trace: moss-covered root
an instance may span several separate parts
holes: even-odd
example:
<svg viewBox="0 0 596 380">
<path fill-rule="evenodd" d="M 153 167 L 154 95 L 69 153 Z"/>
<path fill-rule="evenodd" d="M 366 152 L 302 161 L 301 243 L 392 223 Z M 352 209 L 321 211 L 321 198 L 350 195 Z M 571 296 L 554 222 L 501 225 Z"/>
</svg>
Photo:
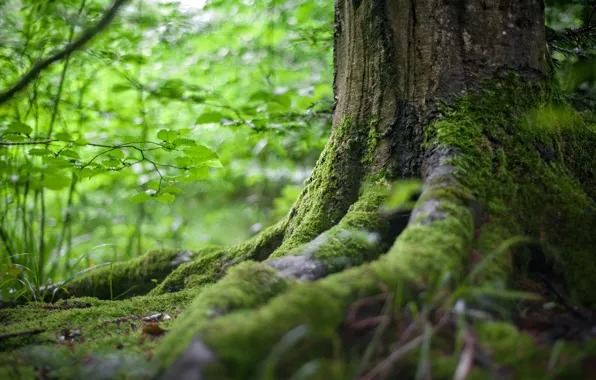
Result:
<svg viewBox="0 0 596 380">
<path fill-rule="evenodd" d="M 282 242 L 287 222 L 283 220 L 266 229 L 260 234 L 246 242 L 235 246 L 211 251 L 203 255 L 196 255 L 194 261 L 183 264 L 169 275 L 156 287 L 151 291 L 151 295 L 163 294 L 178 291 L 187 288 L 196 288 L 206 284 L 214 283 L 223 276 L 228 268 L 237 263 L 248 260 L 262 261 L 268 257 Z"/>
<path fill-rule="evenodd" d="M 93 269 L 65 283 L 49 287 L 45 293 L 48 299 L 69 297 L 74 296 L 80 297 L 85 296 L 95 297 L 101 299 L 127 298 L 133 296 L 145 294 L 155 287 L 155 281 L 160 282 L 176 268 L 204 252 L 200 252 L 196 254 L 190 251 L 170 250 L 153 250 L 132 261 L 119 262 Z"/>
<path fill-rule="evenodd" d="M 387 193 L 386 186 L 379 185 L 373 186 L 369 185 L 365 189 L 357 202 L 353 204 L 339 223 L 310 242 L 291 249 L 280 248 L 273 253 L 268 261 L 277 267 L 282 263 L 289 260 L 296 261 L 295 257 L 305 256 L 314 259 L 323 265 L 327 273 L 332 273 L 373 260 L 388 249 L 395 239 L 395 235 L 390 236 L 389 223 L 386 217 L 380 214 L 379 209 Z"/>
<path fill-rule="evenodd" d="M 306 363 L 315 358 L 334 358 L 333 342 L 340 343 L 337 331 L 350 305 L 361 297 L 377 293 L 380 287 L 392 289 L 405 284 L 420 284 L 431 278 L 436 278 L 449 269 L 454 273 L 462 272 L 462 264 L 472 244 L 474 234 L 473 219 L 467 207 L 460 202 L 448 200 L 444 204 L 444 217 L 425 224 L 413 223 L 400 236 L 388 254 L 377 261 L 329 276 L 317 282 L 309 282 L 297 284 L 259 309 L 233 313 L 205 324 L 191 324 L 185 321 L 184 328 L 178 326 L 167 338 L 172 342 L 181 339 L 195 342 L 184 352 L 171 353 L 161 357 L 163 366 L 173 369 L 183 367 L 187 370 L 200 371 L 204 369 L 208 374 L 207 378 L 219 379 L 224 378 L 248 379 L 262 376 L 264 372 L 273 370 L 282 378 L 288 378 L 297 369 L 296 364 Z M 188 361 L 183 363 L 175 360 L 194 355 L 197 360 L 193 363 Z M 208 351 L 217 360 L 202 360 Z M 280 348 L 287 346 L 286 341 L 291 341 L 292 350 Z M 299 333 L 295 329 L 302 325 L 305 330 Z M 190 315 L 194 312 L 192 307 L 185 312 Z"/>
<path fill-rule="evenodd" d="M 287 289 L 292 282 L 281 275 L 275 270 L 263 264 L 247 261 L 231 268 L 227 275 L 218 282 L 203 289 L 187 310 L 178 319 L 170 332 L 161 344 L 157 354 L 163 361 L 170 362 L 177 358 L 184 349 L 189 346 L 194 336 L 194 332 L 208 325 L 233 310 L 255 308 Z M 170 376 L 167 378 L 179 378 L 179 376 Z M 245 311 L 239 311 L 241 315 Z"/>
<path fill-rule="evenodd" d="M 351 205 L 358 199 L 363 178 L 366 172 L 365 165 L 362 165 L 366 158 L 369 141 L 369 128 L 362 125 L 363 121 L 346 118 L 333 127 L 332 134 L 313 171 L 304 188 L 290 212 L 282 249 L 286 251 L 309 242 L 338 223 L 348 210 Z"/>
</svg>

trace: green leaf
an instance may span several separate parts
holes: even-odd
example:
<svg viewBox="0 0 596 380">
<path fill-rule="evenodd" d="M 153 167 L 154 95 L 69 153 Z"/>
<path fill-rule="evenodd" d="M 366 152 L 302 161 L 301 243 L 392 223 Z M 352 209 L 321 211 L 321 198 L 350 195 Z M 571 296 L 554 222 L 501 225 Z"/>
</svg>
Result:
<svg viewBox="0 0 596 380">
<path fill-rule="evenodd" d="M 21 133 L 27 135 L 29 135 L 33 130 L 31 127 L 23 123 L 19 122 L 11 122 L 7 127 L 7 131 L 15 133 Z"/>
<path fill-rule="evenodd" d="M 218 158 L 217 154 L 211 149 L 203 145 L 198 144 L 194 146 L 184 149 L 184 153 L 188 156 L 193 158 L 195 161 L 195 163 L 201 163 Z"/>
<path fill-rule="evenodd" d="M 70 159 L 64 157 L 44 156 L 43 155 L 42 160 L 48 166 L 41 170 L 45 172 L 49 170 L 53 172 L 62 168 L 72 167 L 73 165 Z"/>
<path fill-rule="evenodd" d="M 54 139 L 60 141 L 71 141 L 72 139 L 71 135 L 66 132 L 59 132 L 54 135 Z"/>
<path fill-rule="evenodd" d="M 112 86 L 111 91 L 115 93 L 120 93 L 134 89 L 130 85 L 126 84 L 116 84 Z"/>
<path fill-rule="evenodd" d="M 75 173 L 79 179 L 83 179 L 90 178 L 96 175 L 106 172 L 106 169 L 96 168 L 87 167 L 80 170 L 76 171 L 75 172 Z"/>
<path fill-rule="evenodd" d="M 272 98 L 272 100 L 282 106 L 286 109 L 290 108 L 291 104 L 291 95 L 290 93 L 286 93 L 282 95 L 277 95 Z"/>
<path fill-rule="evenodd" d="M 178 166 L 181 167 L 187 167 L 192 165 L 192 159 L 188 157 L 184 156 L 186 157 L 176 157 L 175 160 Z"/>
<path fill-rule="evenodd" d="M 167 193 L 162 193 L 156 196 L 157 201 L 158 201 L 167 205 L 170 205 L 175 200 L 175 196 L 173 194 Z"/>
<path fill-rule="evenodd" d="M 71 149 L 64 149 L 60 152 L 60 156 L 62 156 L 71 158 L 76 159 L 80 159 L 80 155 L 75 151 Z"/>
<path fill-rule="evenodd" d="M 209 167 L 218 168 L 223 168 L 223 166 L 221 162 L 219 160 L 215 159 L 213 160 L 209 160 L 204 162 L 204 166 L 205 165 Z"/>
<path fill-rule="evenodd" d="M 172 141 L 176 146 L 192 146 L 196 145 L 196 142 L 194 140 L 186 138 L 177 138 Z"/>
<path fill-rule="evenodd" d="M 59 190 L 64 188 L 70 185 L 70 178 L 64 174 L 58 173 L 51 174 L 45 174 L 41 182 L 41 185 L 46 188 L 53 190 Z"/>
<path fill-rule="evenodd" d="M 147 185 L 147 188 L 155 191 L 159 190 L 160 186 L 160 181 L 156 180 L 152 180 L 154 181 L 150 181 Z"/>
<path fill-rule="evenodd" d="M 200 95 L 195 94 L 191 94 L 193 95 L 190 95 L 189 99 L 196 103 L 201 104 L 199 103 L 204 103 L 206 99 L 205 97 Z"/>
<path fill-rule="evenodd" d="M 268 92 L 264 91 L 258 91 L 251 94 L 251 96 L 249 98 L 250 101 L 264 101 L 266 102 L 270 100 L 272 96 L 273 95 Z"/>
<path fill-rule="evenodd" d="M 422 188 L 422 183 L 418 180 L 402 180 L 396 182 L 393 186 L 384 204 L 384 208 L 388 210 L 408 210 L 412 209 L 417 198 L 417 196 L 420 192 Z"/>
<path fill-rule="evenodd" d="M 195 124 L 199 125 L 200 124 L 219 123 L 225 116 L 222 114 L 218 112 L 206 112 L 199 116 L 195 122 Z"/>
<path fill-rule="evenodd" d="M 108 153 L 108 156 L 114 159 L 122 159 L 124 158 L 124 154 L 122 150 L 120 149 L 115 149 L 117 150 L 113 150 Z"/>
<path fill-rule="evenodd" d="M 26 140 L 27 139 L 26 137 L 19 134 L 11 133 L 6 133 L 8 134 L 1 137 L 4 138 L 7 140 L 14 142 L 21 142 Z"/>
<path fill-rule="evenodd" d="M 120 161 L 116 159 L 105 159 L 107 160 L 103 160 L 102 163 L 105 167 L 110 168 L 118 168 L 122 165 L 121 161 Z"/>
<path fill-rule="evenodd" d="M 51 150 L 44 148 L 33 148 L 28 151 L 29 155 L 34 156 L 42 157 L 45 156 L 53 156 L 54 154 Z"/>
<path fill-rule="evenodd" d="M 184 192 L 180 189 L 175 187 L 169 187 L 162 190 L 163 193 L 179 194 Z"/>
<path fill-rule="evenodd" d="M 152 199 L 152 196 L 144 192 L 142 192 L 135 195 L 131 198 L 131 202 L 134 204 L 138 204 Z"/>
<path fill-rule="evenodd" d="M 163 129 L 157 133 L 157 138 L 162 140 L 165 141 L 170 142 L 176 139 L 178 135 L 176 131 Z"/>
<path fill-rule="evenodd" d="M 190 174 L 190 179 L 198 180 L 205 179 L 209 177 L 209 170 L 207 166 L 198 166 L 200 167 L 196 167 L 189 170 Z"/>
</svg>

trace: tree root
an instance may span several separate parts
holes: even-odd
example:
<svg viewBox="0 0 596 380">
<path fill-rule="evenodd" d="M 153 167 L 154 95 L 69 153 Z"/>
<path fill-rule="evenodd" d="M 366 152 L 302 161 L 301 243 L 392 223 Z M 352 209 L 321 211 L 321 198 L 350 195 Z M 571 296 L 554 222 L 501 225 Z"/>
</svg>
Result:
<svg viewBox="0 0 596 380">
<path fill-rule="evenodd" d="M 155 287 L 155 283 L 163 280 L 176 268 L 191 260 L 198 255 L 190 251 L 168 250 L 154 250 L 132 261 L 115 263 L 98 268 L 93 269 L 86 274 L 65 282 L 50 286 L 41 290 L 45 295 L 44 299 L 49 300 L 77 296 L 87 296 L 102 299 L 126 298 L 144 294 Z"/>
<path fill-rule="evenodd" d="M 177 368 L 191 369 L 198 374 L 206 371 L 209 378 L 249 378 L 258 377 L 260 368 L 255 367 L 255 363 L 266 363 L 273 347 L 298 326 L 308 326 L 308 331 L 297 346 L 308 346 L 301 348 L 294 347 L 292 357 L 296 363 L 306 363 L 317 357 L 331 355 L 331 341 L 339 339 L 337 332 L 350 306 L 360 298 L 378 293 L 380 288 L 393 289 L 400 286 L 416 290 L 431 278 L 441 277 L 447 269 L 455 273 L 463 273 L 463 263 L 472 247 L 474 236 L 474 219 L 466 202 L 452 199 L 441 200 L 440 206 L 427 211 L 431 196 L 419 202 L 416 215 L 388 253 L 376 261 L 332 275 L 313 283 L 296 284 L 261 308 L 240 313 L 234 313 L 214 319 L 208 323 L 199 323 L 191 311 L 181 317 L 173 327 L 167 339 L 174 341 L 182 337 L 194 343 L 187 350 L 175 352 L 164 347 L 172 347 L 165 343 L 158 356 L 164 368 L 170 368 L 168 374 L 177 373 Z M 358 223 L 350 224 L 357 218 L 349 213 L 329 234 L 340 234 L 345 225 L 362 226 Z M 210 360 L 185 361 L 197 347 L 201 347 L 200 353 L 210 352 Z M 449 186 L 454 186 L 454 180 L 449 173 L 443 173 L 443 180 L 449 179 Z M 344 243 L 338 240 L 338 244 L 331 243 L 334 251 L 341 251 Z M 360 261 L 371 258 L 364 249 L 364 257 L 355 257 Z M 287 253 L 304 252 L 308 245 Z M 417 291 L 404 292 L 411 298 L 416 297 Z M 356 216 L 360 207 L 356 203 L 352 210 Z M 315 250 L 311 256 L 315 257 L 322 252 Z M 284 374 L 288 375 L 289 367 L 284 367 Z M 184 364 L 175 358 L 183 358 Z"/>
<path fill-rule="evenodd" d="M 197 255 L 195 260 L 182 265 L 171 273 L 167 278 L 151 291 L 151 295 L 163 294 L 181 290 L 187 288 L 195 288 L 215 282 L 223 276 L 229 267 L 240 262 L 248 260 L 261 261 L 268 257 L 282 242 L 287 223 L 286 219 L 268 228 L 258 235 L 246 242 L 229 248 L 225 248 L 217 250 L 212 250 L 206 254 Z"/>
</svg>

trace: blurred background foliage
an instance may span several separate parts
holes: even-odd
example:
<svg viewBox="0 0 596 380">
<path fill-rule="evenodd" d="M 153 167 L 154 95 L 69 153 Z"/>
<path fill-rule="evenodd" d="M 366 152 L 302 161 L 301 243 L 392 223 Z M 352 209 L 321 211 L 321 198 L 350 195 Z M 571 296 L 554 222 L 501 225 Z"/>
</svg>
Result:
<svg viewBox="0 0 596 380">
<path fill-rule="evenodd" d="M 69 278 L 94 265 L 128 259 L 154 248 L 197 249 L 210 244 L 234 244 L 242 241 L 284 216 L 301 189 L 327 139 L 333 103 L 332 74 L 333 1 L 324 0 L 130 0 L 109 28 L 82 49 L 53 65 L 14 98 L 0 106 L 0 299 L 35 296 L 40 285 Z M 0 92 L 8 89 L 31 65 L 69 43 L 101 17 L 111 0 L 5 0 L 0 3 Z M 593 26 L 595 5 L 585 1 L 549 1 L 547 11 L 549 42 L 560 82 L 572 102 L 579 108 L 589 109 L 595 100 L 596 72 L 592 56 L 595 52 Z"/>
</svg>

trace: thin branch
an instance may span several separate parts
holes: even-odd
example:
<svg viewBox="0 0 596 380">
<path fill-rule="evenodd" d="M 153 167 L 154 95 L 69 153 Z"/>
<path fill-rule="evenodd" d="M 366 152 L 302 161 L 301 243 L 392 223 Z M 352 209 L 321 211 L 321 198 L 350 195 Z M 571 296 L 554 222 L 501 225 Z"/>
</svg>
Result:
<svg viewBox="0 0 596 380">
<path fill-rule="evenodd" d="M 0 146 L 12 146 L 33 145 L 46 145 L 51 143 L 55 140 L 49 139 L 45 140 L 30 141 L 22 142 L 3 142 L 5 141 L 0 142 Z"/>
<path fill-rule="evenodd" d="M 36 330 L 31 330 L 12 333 L 0 334 L 0 341 L 11 338 L 18 337 L 28 336 L 37 335 L 45 332 L 47 330 L 43 329 L 34 329 Z"/>
<path fill-rule="evenodd" d="M 6 91 L 0 94 L 0 105 L 12 98 L 15 94 L 23 89 L 37 77 L 41 71 L 45 69 L 52 64 L 68 56 L 72 53 L 81 48 L 107 27 L 114 19 L 118 11 L 128 0 L 114 0 L 113 4 L 104 14 L 97 24 L 84 31 L 81 36 L 63 49 L 53 55 L 38 62 L 24 75 L 20 78 L 14 86 Z"/>
</svg>

